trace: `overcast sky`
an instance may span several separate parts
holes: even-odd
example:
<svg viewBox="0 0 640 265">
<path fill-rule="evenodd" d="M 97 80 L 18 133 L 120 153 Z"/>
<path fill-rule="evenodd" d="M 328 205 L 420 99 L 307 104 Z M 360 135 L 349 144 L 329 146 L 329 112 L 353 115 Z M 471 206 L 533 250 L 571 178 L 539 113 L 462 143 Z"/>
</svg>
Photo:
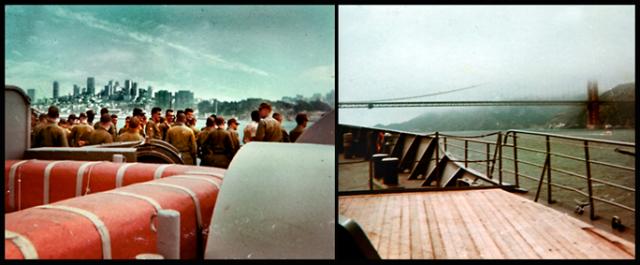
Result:
<svg viewBox="0 0 640 265">
<path fill-rule="evenodd" d="M 482 84 L 475 88 L 445 95 L 425 98 L 420 100 L 496 100 L 513 98 L 544 99 L 559 99 L 578 96 L 586 99 L 587 80 L 592 79 L 598 80 L 600 93 L 618 84 L 635 81 L 635 6 L 368 6 L 339 6 L 339 101 L 371 100 L 425 94 Z M 401 109 L 340 109 L 340 123 L 370 125 L 408 120 L 424 112 L 438 110 L 425 108 Z"/>
<path fill-rule="evenodd" d="M 61 88 L 60 95 L 70 94 L 74 83 L 84 87 L 88 76 L 95 76 L 97 92 L 111 79 L 118 80 L 122 86 L 125 79 L 132 79 L 145 88 L 150 85 L 157 91 L 163 89 L 174 91 L 183 89 L 195 91 L 195 97 L 235 100 L 251 97 L 274 99 L 299 94 L 310 96 L 314 93 L 326 93 L 334 88 L 335 21 L 334 6 L 90 6 L 6 6 L 5 14 L 5 83 L 27 88 L 37 88 L 37 98 L 52 96 L 52 81 L 59 80 Z"/>
</svg>

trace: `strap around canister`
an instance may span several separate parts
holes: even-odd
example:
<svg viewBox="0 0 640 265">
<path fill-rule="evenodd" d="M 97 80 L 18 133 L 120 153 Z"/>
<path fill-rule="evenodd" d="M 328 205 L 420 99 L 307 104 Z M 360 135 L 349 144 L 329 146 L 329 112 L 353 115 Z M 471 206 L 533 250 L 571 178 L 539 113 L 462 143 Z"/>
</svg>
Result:
<svg viewBox="0 0 640 265">
<path fill-rule="evenodd" d="M 213 180 L 209 178 L 202 176 L 192 176 L 182 175 L 179 175 L 175 176 L 171 176 L 171 178 L 177 178 L 188 179 L 204 181 L 212 184 L 218 188 L 219 191 L 220 187 L 220 184 Z"/>
<path fill-rule="evenodd" d="M 97 162 L 93 161 L 95 162 L 86 162 L 82 164 L 79 168 L 77 172 L 76 181 L 76 192 L 75 197 L 78 197 L 82 195 L 82 182 L 84 177 L 84 173 L 87 167 L 102 162 Z M 86 184 L 89 185 L 89 183 Z"/>
<path fill-rule="evenodd" d="M 49 163 L 45 169 L 43 179 L 44 177 L 43 184 L 44 182 L 43 193 L 43 204 L 48 204 L 50 200 L 50 175 L 53 168 L 56 164 L 66 161 L 54 161 L 50 163 Z"/>
<path fill-rule="evenodd" d="M 158 211 L 162 209 L 161 205 L 155 200 L 154 199 L 147 196 L 137 194 L 129 192 L 113 190 L 109 191 L 104 192 L 110 194 L 114 194 L 131 197 L 143 200 L 150 204 Z"/>
<path fill-rule="evenodd" d="M 129 163 L 122 165 L 118 170 L 116 176 L 116 187 L 121 187 L 126 169 L 131 166 L 136 164 L 138 163 Z"/>
<path fill-rule="evenodd" d="M 86 218 L 92 222 L 99 233 L 101 238 L 102 246 L 103 259 L 111 259 L 111 243 L 110 239 L 109 232 L 105 224 L 101 221 L 99 217 L 93 213 L 86 210 L 74 207 L 59 205 L 42 205 L 35 208 L 50 209 L 56 209 L 71 212 L 82 216 Z"/>
<path fill-rule="evenodd" d="M 180 190 L 186 193 L 191 197 L 194 202 L 196 213 L 198 227 L 201 229 L 203 228 L 203 224 L 201 214 L 200 204 L 198 199 L 195 193 L 189 189 L 185 187 L 173 184 L 166 183 L 150 182 L 146 182 L 142 184 L 145 185 L 150 185 L 166 187 L 175 189 Z"/>
<path fill-rule="evenodd" d="M 15 175 L 18 168 L 23 164 L 31 160 L 22 160 L 24 161 L 17 162 L 12 165 L 10 169 L 9 178 L 9 194 L 10 192 L 9 201 L 9 206 L 13 211 L 15 208 L 15 196 L 16 198 L 15 189 Z"/>
<path fill-rule="evenodd" d="M 200 171 L 195 170 L 191 171 L 187 171 L 182 174 L 195 174 L 204 175 L 213 176 L 222 179 L 224 178 L 224 176 L 223 174 L 215 173 L 207 171 Z"/>
<path fill-rule="evenodd" d="M 165 164 L 156 168 L 155 172 L 154 173 L 154 179 L 159 179 L 161 178 L 163 173 L 165 169 L 173 165 L 171 164 Z"/>
<path fill-rule="evenodd" d="M 18 233 L 11 231 L 5 229 L 5 239 L 10 240 L 16 245 L 23 255 L 24 259 L 39 259 L 38 254 L 35 248 L 30 240 L 24 236 Z"/>
</svg>

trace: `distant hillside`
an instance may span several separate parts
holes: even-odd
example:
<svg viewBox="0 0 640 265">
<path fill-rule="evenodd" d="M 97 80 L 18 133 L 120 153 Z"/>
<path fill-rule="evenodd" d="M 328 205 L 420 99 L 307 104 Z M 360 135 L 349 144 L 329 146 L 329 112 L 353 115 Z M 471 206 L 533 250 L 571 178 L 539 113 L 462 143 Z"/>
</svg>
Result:
<svg viewBox="0 0 640 265">
<path fill-rule="evenodd" d="M 586 109 L 579 107 L 564 106 L 536 107 L 485 107 L 456 109 L 449 112 L 427 112 L 406 122 L 383 125 L 379 124 L 375 127 L 383 127 L 416 132 L 439 131 L 477 130 L 533 129 L 538 129 L 555 127 L 570 128 L 584 128 L 586 124 Z M 611 124 L 615 127 L 635 128 L 635 115 L 634 104 L 624 103 L 618 104 L 602 105 L 600 109 L 602 124 Z M 600 99 L 604 101 L 626 101 L 635 99 L 635 83 L 629 83 L 618 86 L 600 95 Z"/>
<path fill-rule="evenodd" d="M 605 104 L 600 106 L 600 124 L 609 124 L 616 128 L 635 128 L 635 83 L 625 83 L 617 86 L 599 95 L 601 101 L 618 102 L 613 104 Z M 585 128 L 587 119 L 587 110 L 583 108 L 571 108 L 570 110 L 560 113 L 548 122 L 550 126 L 556 126 L 564 124 L 564 128 Z"/>
</svg>

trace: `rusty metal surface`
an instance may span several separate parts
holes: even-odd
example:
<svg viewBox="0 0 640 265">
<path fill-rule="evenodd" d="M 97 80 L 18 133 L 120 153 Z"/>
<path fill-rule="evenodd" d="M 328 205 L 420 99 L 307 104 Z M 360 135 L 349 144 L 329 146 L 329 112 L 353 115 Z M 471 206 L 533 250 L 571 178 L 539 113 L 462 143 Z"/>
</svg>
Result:
<svg viewBox="0 0 640 265">
<path fill-rule="evenodd" d="M 334 259 L 335 252 L 335 147 L 326 145 L 251 142 L 240 149 L 225 174 L 225 180 L 214 212 L 204 259 Z"/>
</svg>

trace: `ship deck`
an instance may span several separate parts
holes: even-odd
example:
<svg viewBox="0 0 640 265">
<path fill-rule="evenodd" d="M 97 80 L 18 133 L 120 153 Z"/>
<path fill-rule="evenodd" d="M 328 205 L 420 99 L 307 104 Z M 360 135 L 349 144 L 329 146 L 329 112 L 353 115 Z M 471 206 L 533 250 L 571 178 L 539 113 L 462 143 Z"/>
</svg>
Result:
<svg viewBox="0 0 640 265">
<path fill-rule="evenodd" d="M 635 244 L 553 209 L 498 188 L 472 190 L 413 192 L 339 196 L 339 213 L 358 222 L 383 260 L 385 259 L 635 259 Z"/>
</svg>

